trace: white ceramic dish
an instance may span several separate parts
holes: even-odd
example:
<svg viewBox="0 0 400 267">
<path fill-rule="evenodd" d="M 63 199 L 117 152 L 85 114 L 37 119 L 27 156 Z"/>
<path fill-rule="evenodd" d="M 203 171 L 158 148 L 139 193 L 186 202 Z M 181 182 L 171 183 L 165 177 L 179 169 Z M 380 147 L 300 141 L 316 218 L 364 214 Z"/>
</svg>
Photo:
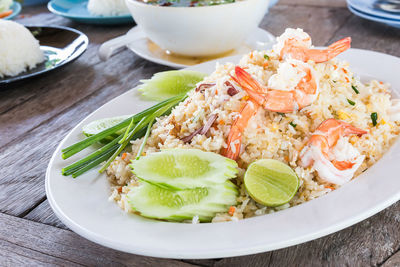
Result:
<svg viewBox="0 0 400 267">
<path fill-rule="evenodd" d="M 241 45 L 250 32 L 256 29 L 268 9 L 269 0 L 251 0 L 241 1 L 229 4 L 199 7 L 172 7 L 158 6 L 146 4 L 136 0 L 126 0 L 127 6 L 136 23 L 142 28 L 147 37 L 163 49 L 178 54 L 188 56 L 209 56 L 223 53 L 236 48 Z"/>
<path fill-rule="evenodd" d="M 98 52 L 99 56 L 102 60 L 108 60 L 116 50 L 118 50 L 123 47 L 127 47 L 136 54 L 141 57 L 150 61 L 175 68 L 184 68 L 212 60 L 217 59 L 218 56 L 214 58 L 206 57 L 181 57 L 173 55 L 167 53 L 148 39 L 140 26 L 135 26 L 126 34 L 110 40 L 102 44 Z M 245 54 L 253 50 L 267 50 L 272 48 L 272 46 L 275 42 L 275 37 L 269 32 L 257 27 L 256 30 L 250 33 L 246 40 L 238 47 L 234 51 L 229 52 L 229 56 Z"/>
<path fill-rule="evenodd" d="M 95 169 L 76 179 L 61 176 L 61 168 L 77 158 L 62 161 L 60 150 L 82 138 L 81 130 L 82 126 L 95 119 L 125 114 L 135 113 L 153 104 L 139 100 L 134 89 L 118 97 L 101 107 L 76 126 L 59 145 L 49 164 L 46 175 L 46 191 L 49 202 L 54 211 L 64 224 L 77 233 L 86 238 L 102 245 L 126 252 L 149 256 L 175 258 L 215 258 L 235 256 L 257 253 L 281 248 L 301 243 L 335 232 L 358 222 L 380 211 L 400 199 L 400 165 L 398 161 L 400 157 L 400 145 L 398 140 L 385 155 L 382 159 L 364 173 L 339 189 L 317 199 L 295 207 L 275 213 L 234 222 L 207 224 L 179 224 L 146 219 L 136 215 L 126 214 L 114 203 L 108 201 L 109 187 L 105 175 L 99 175 Z M 392 70 L 400 68 L 400 59 L 389 55 L 363 50 L 351 49 L 340 56 L 349 61 L 354 71 L 363 78 L 368 79 L 372 77 L 392 84 L 393 88 L 400 89 L 400 77 Z M 190 68 L 208 73 L 214 70 L 215 62 L 209 62 Z M 223 62 L 238 62 L 239 56 L 219 60 Z M 371 64 L 371 62 L 380 62 L 383 64 Z"/>
</svg>

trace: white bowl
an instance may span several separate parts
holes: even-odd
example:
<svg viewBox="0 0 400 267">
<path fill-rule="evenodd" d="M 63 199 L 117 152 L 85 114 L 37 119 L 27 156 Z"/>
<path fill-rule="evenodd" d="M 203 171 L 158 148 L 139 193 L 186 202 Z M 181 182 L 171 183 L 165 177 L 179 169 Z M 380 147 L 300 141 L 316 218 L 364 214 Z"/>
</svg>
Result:
<svg viewBox="0 0 400 267">
<path fill-rule="evenodd" d="M 156 6 L 144 3 L 134 0 L 125 0 L 131 14 L 136 22 L 143 30 L 148 38 L 164 49 L 176 54 L 191 56 L 207 56 L 220 54 L 236 48 L 242 43 L 251 31 L 254 31 L 264 16 L 268 8 L 269 0 L 245 0 L 234 3 L 211 6 L 197 7 L 186 7 Z"/>
</svg>

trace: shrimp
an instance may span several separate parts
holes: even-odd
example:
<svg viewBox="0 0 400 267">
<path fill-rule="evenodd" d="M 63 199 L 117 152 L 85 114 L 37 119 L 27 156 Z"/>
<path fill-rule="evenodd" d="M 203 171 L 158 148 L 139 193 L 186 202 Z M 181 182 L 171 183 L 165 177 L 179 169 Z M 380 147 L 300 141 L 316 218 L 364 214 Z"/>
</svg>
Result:
<svg viewBox="0 0 400 267">
<path fill-rule="evenodd" d="M 251 75 L 241 68 L 237 66 L 235 69 L 235 77 L 231 78 L 244 89 L 254 101 L 268 110 L 276 112 L 287 113 L 299 110 L 309 105 L 316 100 L 319 90 L 319 81 L 313 69 L 306 63 L 296 60 L 291 59 L 281 65 L 278 69 L 278 73 L 271 76 L 268 82 L 268 88 L 262 85 L 254 79 Z"/>
<path fill-rule="evenodd" d="M 275 52 L 279 54 L 282 59 L 293 58 L 305 62 L 311 60 L 317 63 L 322 63 L 334 58 L 351 47 L 351 38 L 347 37 L 336 42 L 332 44 L 325 49 L 315 49 L 311 48 L 311 40 L 310 36 L 301 29 L 286 29 L 284 33 L 279 37 L 277 39 L 278 43 L 274 47 Z"/>
<path fill-rule="evenodd" d="M 323 181 L 334 184 L 341 185 L 351 180 L 355 172 L 360 166 L 364 160 L 365 156 L 360 154 L 358 150 L 353 147 L 344 137 L 351 135 L 356 135 L 360 136 L 367 133 L 367 131 L 357 128 L 345 122 L 334 119 L 328 119 L 323 122 L 320 125 L 311 137 L 307 144 L 300 153 L 301 163 L 302 167 L 307 167 L 311 166 L 318 172 L 319 176 Z"/>
<path fill-rule="evenodd" d="M 239 155 L 241 146 L 242 134 L 247 126 L 249 120 L 254 116 L 260 106 L 252 100 L 248 100 L 239 113 L 239 115 L 234 122 L 231 127 L 227 140 L 227 148 L 223 150 L 222 155 L 231 159 L 236 160 Z"/>
</svg>

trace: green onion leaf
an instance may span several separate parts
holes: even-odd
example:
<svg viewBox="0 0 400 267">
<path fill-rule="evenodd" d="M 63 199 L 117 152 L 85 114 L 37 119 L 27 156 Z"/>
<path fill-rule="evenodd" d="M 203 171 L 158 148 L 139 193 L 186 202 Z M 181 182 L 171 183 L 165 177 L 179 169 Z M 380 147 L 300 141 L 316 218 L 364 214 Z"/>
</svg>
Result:
<svg viewBox="0 0 400 267">
<path fill-rule="evenodd" d="M 348 103 L 353 106 L 355 105 L 355 102 L 349 99 L 347 99 Z"/>
<path fill-rule="evenodd" d="M 378 115 L 377 112 L 373 112 L 372 114 L 371 112 L 371 118 L 373 126 L 376 126 L 377 124 Z"/>
<path fill-rule="evenodd" d="M 293 127 L 294 127 L 294 128 L 298 125 L 292 122 L 288 123 Z"/>
<path fill-rule="evenodd" d="M 276 112 L 283 117 L 285 117 L 285 114 L 280 112 Z"/>
<path fill-rule="evenodd" d="M 356 94 L 359 94 L 360 93 L 358 89 L 356 89 L 358 88 L 353 85 L 351 85 L 352 89 L 354 90 Z"/>
<path fill-rule="evenodd" d="M 264 57 L 266 60 L 270 60 L 270 57 L 269 56 L 265 54 Z"/>
</svg>

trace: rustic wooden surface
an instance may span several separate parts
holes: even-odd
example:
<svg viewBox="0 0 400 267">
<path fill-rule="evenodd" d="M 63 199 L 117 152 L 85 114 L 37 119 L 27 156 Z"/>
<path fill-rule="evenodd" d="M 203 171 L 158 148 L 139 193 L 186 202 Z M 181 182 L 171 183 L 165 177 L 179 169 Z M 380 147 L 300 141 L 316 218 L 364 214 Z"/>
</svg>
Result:
<svg viewBox="0 0 400 267">
<path fill-rule="evenodd" d="M 26 24 L 63 25 L 78 29 L 87 34 L 90 40 L 90 45 L 86 53 L 75 62 L 49 75 L 6 87 L 0 88 L 0 265 L 12 266 L 27 265 L 80 265 L 185 266 L 197 265 L 206 266 L 344 266 L 366 266 L 371 265 L 400 266 L 400 203 L 395 204 L 371 218 L 339 232 L 307 243 L 267 253 L 223 259 L 203 260 L 169 260 L 131 255 L 106 248 L 86 240 L 72 232 L 58 220 L 49 207 L 44 190 L 45 171 L 50 158 L 57 145 L 72 127 L 98 107 L 138 84 L 139 79 L 149 78 L 153 73 L 169 69 L 144 60 L 126 50 L 119 53 L 106 63 L 99 60 L 96 54 L 100 43 L 129 31 L 132 25 L 103 27 L 78 24 L 52 14 L 43 6 L 24 8 L 18 21 Z M 262 21 L 261 27 L 278 36 L 286 27 L 301 27 L 311 34 L 316 44 L 323 45 L 345 36 L 353 36 L 353 47 L 368 49 L 400 56 L 400 30 L 358 18 L 349 12 L 344 1 L 318 0 L 281 0 Z"/>
</svg>

